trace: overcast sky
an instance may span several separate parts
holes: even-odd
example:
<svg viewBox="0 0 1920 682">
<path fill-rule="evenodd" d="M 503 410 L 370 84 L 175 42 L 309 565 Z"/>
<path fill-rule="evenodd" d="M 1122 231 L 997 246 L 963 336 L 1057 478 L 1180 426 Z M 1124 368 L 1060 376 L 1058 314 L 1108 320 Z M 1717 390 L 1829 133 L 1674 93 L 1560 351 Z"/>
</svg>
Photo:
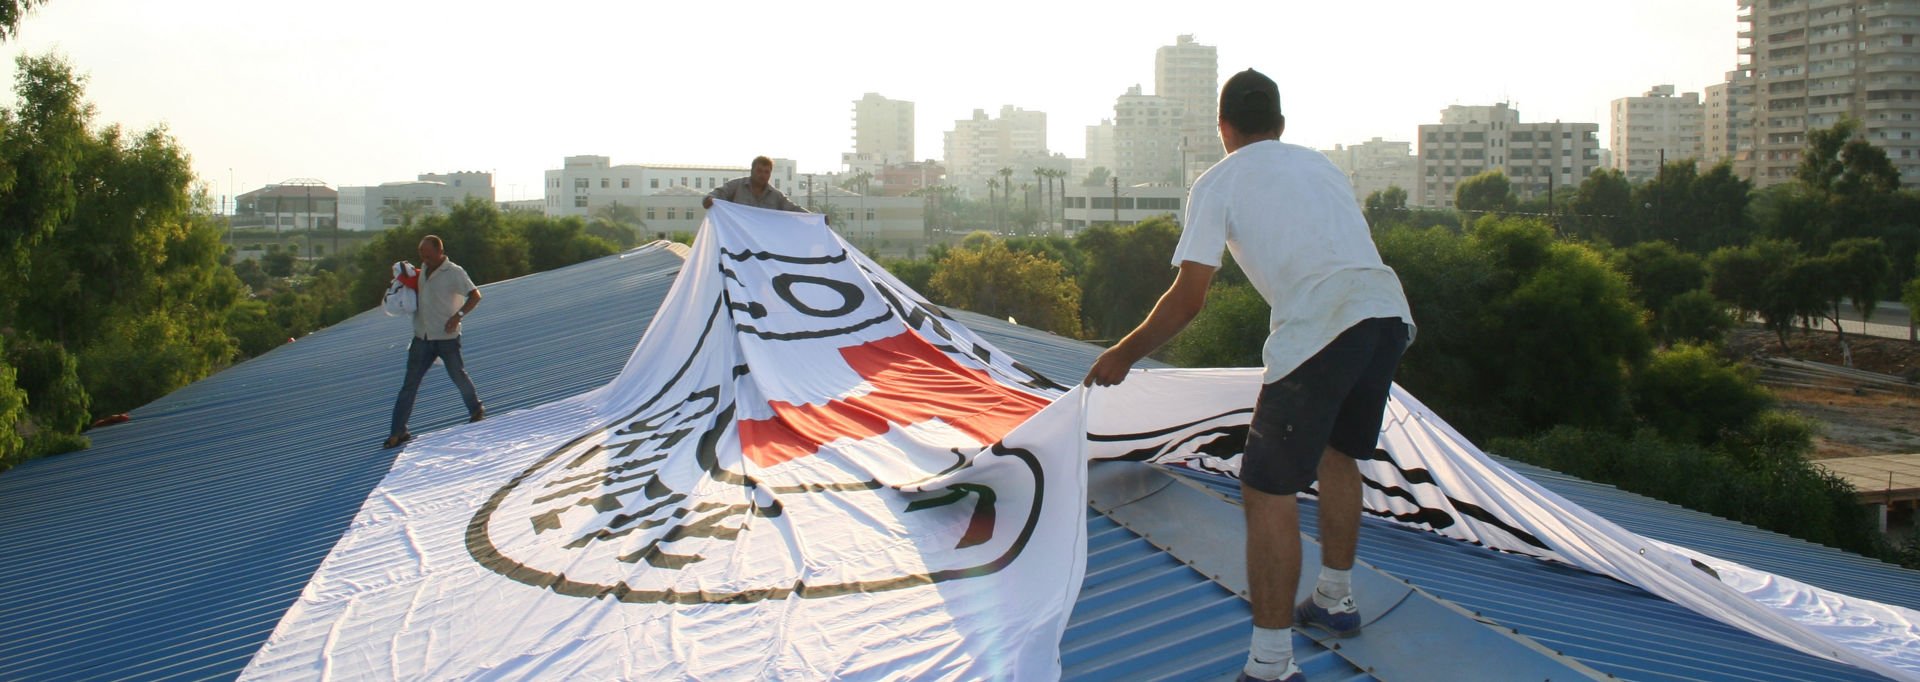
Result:
<svg viewBox="0 0 1920 682">
<path fill-rule="evenodd" d="M 6 55 L 61 53 L 82 73 L 99 121 L 139 129 L 164 124 L 193 158 L 195 170 L 216 196 L 249 189 L 294 178 L 315 178 L 339 187 L 412 179 L 421 172 L 492 171 L 500 199 L 538 198 L 543 175 L 569 155 L 606 155 L 615 163 L 743 164 L 757 154 L 796 159 L 802 172 L 832 172 L 851 145 L 851 103 L 868 91 L 916 103 L 916 156 L 941 158 L 943 133 L 978 107 L 995 116 L 1003 104 L 1047 113 L 1051 151 L 1084 156 L 1084 127 L 1112 117 L 1113 100 L 1137 83 L 1152 93 L 1154 51 L 1184 33 L 1218 49 L 1222 76 L 1251 66 L 1279 82 L 1288 119 L 1287 141 L 1322 148 L 1380 138 L 1407 141 L 1447 105 L 1513 102 L 1523 119 L 1599 122 L 1605 145 L 1607 102 L 1671 82 L 1682 92 L 1702 91 L 1736 65 L 1736 0 L 1382 0 L 1230 2 L 966 2 L 671 3 L 592 0 L 495 2 L 206 0 L 51 0 L 27 16 Z"/>
</svg>

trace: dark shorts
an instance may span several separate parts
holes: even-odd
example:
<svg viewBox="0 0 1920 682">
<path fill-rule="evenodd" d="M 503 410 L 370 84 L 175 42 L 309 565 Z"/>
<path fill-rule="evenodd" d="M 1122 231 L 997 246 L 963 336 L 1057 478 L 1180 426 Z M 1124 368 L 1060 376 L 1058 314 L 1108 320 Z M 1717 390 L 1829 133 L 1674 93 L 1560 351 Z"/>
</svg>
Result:
<svg viewBox="0 0 1920 682">
<path fill-rule="evenodd" d="M 1396 318 L 1371 318 L 1351 326 L 1286 377 L 1263 386 L 1256 405 L 1241 469 L 1242 483 L 1261 492 L 1288 496 L 1308 489 L 1317 478 L 1317 468 L 1323 452 L 1328 446 L 1351 457 L 1366 455 L 1376 447 L 1392 379 L 1410 338 L 1406 323 Z"/>
</svg>

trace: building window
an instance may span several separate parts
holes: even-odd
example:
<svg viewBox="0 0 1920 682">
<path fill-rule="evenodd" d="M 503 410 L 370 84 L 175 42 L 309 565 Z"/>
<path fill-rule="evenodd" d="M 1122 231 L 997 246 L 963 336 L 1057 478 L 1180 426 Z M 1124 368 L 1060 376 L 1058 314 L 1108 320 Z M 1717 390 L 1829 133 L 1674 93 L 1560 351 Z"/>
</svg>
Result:
<svg viewBox="0 0 1920 682">
<path fill-rule="evenodd" d="M 651 220 L 655 219 L 655 208 L 650 206 L 645 209 L 645 219 Z"/>
<path fill-rule="evenodd" d="M 609 178 L 600 178 L 600 187 L 604 189 L 610 187 Z"/>
<path fill-rule="evenodd" d="M 574 185 L 576 190 L 584 190 L 589 188 L 589 180 L 585 178 L 576 178 Z"/>
<path fill-rule="evenodd" d="M 659 188 L 659 178 L 651 178 L 650 181 L 650 188 L 655 189 Z"/>
<path fill-rule="evenodd" d="M 703 188 L 703 178 L 696 177 L 694 180 L 694 187 L 697 189 Z"/>
<path fill-rule="evenodd" d="M 666 208 L 666 220 L 675 220 L 677 213 L 677 209 L 672 207 Z"/>
<path fill-rule="evenodd" d="M 576 195 L 574 204 L 576 208 L 586 208 L 588 204 L 588 197 L 585 195 Z"/>
<path fill-rule="evenodd" d="M 621 183 L 621 188 L 624 189 L 630 188 L 631 184 L 631 180 L 628 178 L 622 178 Z"/>
<path fill-rule="evenodd" d="M 866 210 L 866 219 L 870 221 L 875 219 L 875 209 L 870 208 Z"/>
</svg>

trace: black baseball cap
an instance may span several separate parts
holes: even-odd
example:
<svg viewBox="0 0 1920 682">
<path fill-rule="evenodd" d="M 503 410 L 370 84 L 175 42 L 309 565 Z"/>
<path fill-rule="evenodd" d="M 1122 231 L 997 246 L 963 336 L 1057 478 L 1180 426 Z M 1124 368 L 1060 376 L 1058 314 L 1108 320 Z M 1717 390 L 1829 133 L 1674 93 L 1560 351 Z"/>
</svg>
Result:
<svg viewBox="0 0 1920 682">
<path fill-rule="evenodd" d="M 1277 130 L 1282 115 L 1280 95 L 1274 80 L 1253 69 L 1247 69 L 1232 76 L 1222 88 L 1219 104 L 1219 115 L 1244 133 L 1263 133 Z"/>
</svg>

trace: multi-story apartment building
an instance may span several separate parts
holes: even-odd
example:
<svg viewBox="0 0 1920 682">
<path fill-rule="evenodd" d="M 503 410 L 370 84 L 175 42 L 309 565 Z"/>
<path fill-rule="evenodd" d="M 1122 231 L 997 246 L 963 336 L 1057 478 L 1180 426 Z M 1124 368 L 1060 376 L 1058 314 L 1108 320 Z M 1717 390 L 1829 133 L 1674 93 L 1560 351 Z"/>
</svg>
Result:
<svg viewBox="0 0 1920 682">
<path fill-rule="evenodd" d="M 606 156 L 583 155 L 566 157 L 562 168 L 546 170 L 544 191 L 546 214 L 550 216 L 589 216 L 596 208 L 617 202 L 627 206 L 642 206 L 642 198 L 676 187 L 684 187 L 702 195 L 732 179 L 746 176 L 750 170 L 746 162 L 739 165 L 674 165 L 668 164 L 612 165 Z M 788 159 L 773 159 L 774 167 L 770 185 L 792 196 L 797 188 L 795 162 Z"/>
<path fill-rule="evenodd" d="M 1413 155 L 1411 142 L 1389 141 L 1376 137 L 1356 145 L 1337 145 L 1333 150 L 1321 150 L 1349 179 L 1356 202 L 1363 203 L 1368 195 L 1395 186 L 1406 192 L 1410 201 L 1418 188 L 1419 166 L 1417 157 Z"/>
<path fill-rule="evenodd" d="M 916 161 L 914 142 L 914 102 L 888 99 L 876 93 L 866 93 L 862 98 L 853 102 L 854 154 L 870 157 L 878 166 Z"/>
<path fill-rule="evenodd" d="M 952 131 L 945 133 L 944 139 L 947 182 L 974 196 L 985 197 L 989 190 L 988 181 L 998 178 L 1000 169 L 1011 168 L 1018 175 L 1049 158 L 1046 142 L 1046 116 L 1044 112 L 1025 110 L 1008 105 L 1002 107 L 997 118 L 991 118 L 982 110 L 976 109 L 970 119 L 957 120 Z"/>
<path fill-rule="evenodd" d="M 1115 126 L 1112 120 L 1104 119 L 1097 125 L 1086 126 L 1084 169 L 1077 172 L 1075 180 L 1083 179 L 1092 168 L 1104 168 L 1111 172 L 1115 167 Z"/>
<path fill-rule="evenodd" d="M 1114 165 L 1110 170 L 1124 184 L 1159 183 L 1180 184 L 1183 164 L 1182 123 L 1185 118 L 1185 102 L 1176 98 L 1142 94 L 1142 87 L 1136 84 L 1115 101 Z"/>
<path fill-rule="evenodd" d="M 1177 35 L 1176 44 L 1157 48 L 1155 63 L 1155 95 L 1181 101 L 1183 115 L 1177 124 L 1184 163 L 1184 182 L 1188 182 L 1224 156 L 1224 150 L 1218 135 L 1217 123 L 1219 80 L 1217 50 L 1214 46 L 1198 44 L 1191 34 Z"/>
<path fill-rule="evenodd" d="M 1610 106 L 1611 126 L 1609 149 L 1612 155 L 1610 167 L 1623 172 L 1630 182 L 1642 182 L 1655 177 L 1663 163 L 1688 159 L 1698 162 L 1704 153 L 1705 110 L 1698 93 L 1690 92 L 1676 96 L 1674 85 L 1655 85 L 1642 96 L 1614 99 Z"/>
<path fill-rule="evenodd" d="M 1736 171 L 1761 187 L 1787 182 L 1795 175 L 1810 130 L 1830 128 L 1845 116 L 1860 121 L 1863 138 L 1884 150 L 1901 174 L 1903 187 L 1920 187 L 1920 0 L 1738 0 L 1739 54 L 1749 60 L 1746 65 L 1755 85 L 1749 101 L 1753 153 L 1746 159 L 1736 159 Z"/>
<path fill-rule="evenodd" d="M 1704 169 L 1722 162 L 1750 156 L 1753 139 L 1751 132 L 1752 121 L 1749 112 L 1751 107 L 1754 81 L 1746 70 L 1727 71 L 1725 81 L 1707 86 L 1704 97 L 1703 144 L 1700 166 Z"/>
<path fill-rule="evenodd" d="M 448 212 L 455 205 L 473 197 L 491 203 L 496 199 L 490 172 L 457 172 L 445 174 L 420 174 L 415 181 L 388 182 L 377 186 L 346 187 L 340 188 L 340 225 L 345 230 L 382 230 L 400 226 L 409 215 L 415 218 Z"/>
<path fill-rule="evenodd" d="M 1514 193 L 1524 199 L 1557 191 L 1570 191 L 1599 165 L 1598 123 L 1521 123 L 1519 113 L 1505 103 L 1488 106 L 1450 106 L 1442 112 L 1441 123 L 1419 125 L 1419 183 L 1411 201 L 1416 205 L 1427 207 L 1452 207 L 1457 183 L 1487 170 L 1502 170 L 1509 179 Z"/>
</svg>

